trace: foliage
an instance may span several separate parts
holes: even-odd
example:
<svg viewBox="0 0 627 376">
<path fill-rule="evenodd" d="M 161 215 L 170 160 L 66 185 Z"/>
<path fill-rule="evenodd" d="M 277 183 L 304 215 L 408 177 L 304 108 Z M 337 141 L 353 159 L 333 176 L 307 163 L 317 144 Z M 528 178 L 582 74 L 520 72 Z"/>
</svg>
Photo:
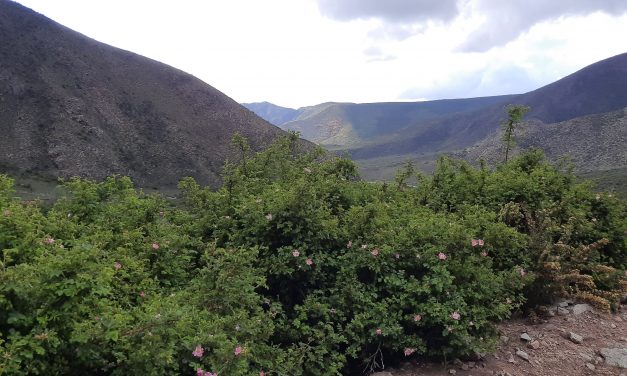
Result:
<svg viewBox="0 0 627 376">
<path fill-rule="evenodd" d="M 510 150 L 515 146 L 515 132 L 520 128 L 522 124 L 522 120 L 525 115 L 529 110 L 529 107 L 521 105 L 509 105 L 505 108 L 508 116 L 507 120 L 502 122 L 503 134 L 503 141 L 505 148 L 505 152 L 504 161 L 508 162 Z"/>
<path fill-rule="evenodd" d="M 321 375 L 348 374 L 374 370 L 407 357 L 434 356 L 448 358 L 489 351 L 497 337 L 493 324 L 527 302 L 541 303 L 558 295 L 572 295 L 610 309 L 625 286 L 625 202 L 577 183 L 573 175 L 545 162 L 540 152 L 530 152 L 492 170 L 484 166 L 478 169 L 458 161 L 442 158 L 432 178 L 417 174 L 409 164 L 392 185 L 361 182 L 352 161 L 327 156 L 321 149 L 301 151 L 294 133 L 254 156 L 241 136 L 235 139 L 237 161 L 226 164 L 222 188 L 214 192 L 187 178 L 179 183 L 185 203 L 176 208 L 159 196 L 137 192 L 128 178 L 112 177 L 100 183 L 76 179 L 63 183 L 70 195 L 46 209 L 36 202 L 21 202 L 13 197 L 12 180 L 0 175 L 0 374 L 118 374 Z M 406 184 L 416 179 L 416 188 Z"/>
</svg>

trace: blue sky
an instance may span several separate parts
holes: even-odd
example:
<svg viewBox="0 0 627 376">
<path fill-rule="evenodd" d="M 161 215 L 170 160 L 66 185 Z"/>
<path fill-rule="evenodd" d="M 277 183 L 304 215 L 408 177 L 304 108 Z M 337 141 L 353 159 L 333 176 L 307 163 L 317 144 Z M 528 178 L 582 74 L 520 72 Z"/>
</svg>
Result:
<svg viewBox="0 0 627 376">
<path fill-rule="evenodd" d="M 214 86 L 239 102 L 269 101 L 283 106 L 298 107 L 329 101 L 356 102 L 400 101 L 468 97 L 526 92 L 547 84 L 599 60 L 627 51 L 627 1 L 621 0 L 266 0 L 89 0 L 18 0 L 23 4 L 69 27 L 97 40 L 147 56 L 186 71 Z"/>
</svg>

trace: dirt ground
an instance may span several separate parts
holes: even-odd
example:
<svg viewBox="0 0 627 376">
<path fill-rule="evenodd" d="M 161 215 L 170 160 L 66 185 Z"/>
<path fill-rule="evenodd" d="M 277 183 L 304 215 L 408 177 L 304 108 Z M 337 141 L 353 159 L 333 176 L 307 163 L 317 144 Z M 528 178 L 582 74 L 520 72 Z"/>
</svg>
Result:
<svg viewBox="0 0 627 376">
<path fill-rule="evenodd" d="M 593 310 L 578 314 L 573 313 L 572 303 L 558 315 L 543 318 L 534 323 L 527 319 L 510 320 L 499 325 L 502 335 L 499 347 L 494 353 L 486 355 L 483 360 L 474 362 L 462 362 L 458 360 L 447 365 L 420 362 L 406 363 L 399 369 L 376 373 L 372 376 L 429 376 L 444 375 L 471 376 L 538 376 L 627 375 L 627 369 L 610 366 L 600 354 L 600 348 L 618 348 L 627 349 L 627 307 L 623 306 L 617 314 L 607 314 Z M 520 350 L 528 354 L 528 361 L 515 353 Z M 571 332 L 582 337 L 581 343 L 577 343 L 577 337 L 569 338 Z M 521 339 L 522 333 L 527 333 L 531 341 Z"/>
</svg>

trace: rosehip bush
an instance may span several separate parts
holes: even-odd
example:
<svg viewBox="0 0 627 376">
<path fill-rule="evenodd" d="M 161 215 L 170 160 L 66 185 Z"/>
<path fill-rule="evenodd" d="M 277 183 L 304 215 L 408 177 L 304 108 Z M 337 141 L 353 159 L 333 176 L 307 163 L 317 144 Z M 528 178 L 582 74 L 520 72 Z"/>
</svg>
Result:
<svg viewBox="0 0 627 376">
<path fill-rule="evenodd" d="M 415 188 L 406 184 L 416 173 L 408 166 L 392 184 L 361 182 L 354 164 L 347 159 L 329 156 L 320 149 L 300 151 L 295 134 L 281 139 L 263 152 L 253 155 L 242 138 L 235 139 L 237 159 L 226 164 L 222 187 L 214 192 L 187 178 L 180 182 L 181 200 L 173 204 L 158 195 L 146 195 L 136 189 L 128 178 L 112 177 L 99 183 L 74 178 L 63 183 L 68 195 L 47 208 L 15 198 L 10 177 L 0 176 L 0 374 L 285 375 L 349 375 L 378 370 L 401 360 L 427 356 L 446 359 L 491 351 L 497 338 L 494 324 L 525 304 L 541 303 L 558 295 L 574 296 L 610 308 L 625 288 L 625 204 L 620 199 L 578 183 L 572 174 L 546 162 L 540 153 L 530 152 L 494 169 L 442 158 L 432 177 L 417 175 Z"/>
</svg>

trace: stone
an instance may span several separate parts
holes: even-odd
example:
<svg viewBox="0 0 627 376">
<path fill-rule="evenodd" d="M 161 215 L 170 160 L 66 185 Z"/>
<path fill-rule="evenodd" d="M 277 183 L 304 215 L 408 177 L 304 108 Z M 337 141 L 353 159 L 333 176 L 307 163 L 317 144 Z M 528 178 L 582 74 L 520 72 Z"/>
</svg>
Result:
<svg viewBox="0 0 627 376">
<path fill-rule="evenodd" d="M 593 364 L 589 363 L 586 363 L 585 365 L 589 370 L 594 371 L 596 368 Z"/>
<path fill-rule="evenodd" d="M 502 335 L 500 338 L 501 342 L 505 343 L 505 344 L 509 342 L 509 337 L 505 336 L 506 335 Z"/>
<path fill-rule="evenodd" d="M 470 368 L 468 364 L 462 364 L 461 369 L 465 371 L 468 371 Z"/>
<path fill-rule="evenodd" d="M 592 307 L 588 304 L 577 304 L 572 307 L 572 313 L 575 315 L 579 315 L 592 310 Z"/>
<path fill-rule="evenodd" d="M 523 359 L 527 361 L 529 361 L 529 355 L 525 352 L 521 350 L 517 350 L 516 353 L 516 355 Z"/>
<path fill-rule="evenodd" d="M 536 340 L 531 342 L 527 345 L 528 348 L 536 350 L 537 349 L 540 347 L 540 342 Z"/>
<path fill-rule="evenodd" d="M 627 348 L 602 348 L 600 351 L 601 357 L 602 355 L 607 365 L 614 366 L 621 368 L 627 368 Z"/>
<path fill-rule="evenodd" d="M 582 336 L 572 332 L 569 332 L 568 335 L 568 339 L 572 342 L 577 344 L 581 344 L 583 342 L 583 338 Z"/>
<path fill-rule="evenodd" d="M 557 304 L 557 306 L 563 308 L 567 308 L 569 304 L 567 301 L 562 301 Z"/>
<path fill-rule="evenodd" d="M 476 365 L 476 363 L 474 361 L 470 361 L 469 363 L 468 361 L 468 365 L 470 368 L 474 368 Z"/>
<path fill-rule="evenodd" d="M 592 362 L 594 361 L 593 357 L 589 355 L 584 353 L 581 353 L 579 354 L 584 361 L 588 362 Z"/>
<path fill-rule="evenodd" d="M 516 363 L 516 362 L 513 355 L 510 353 L 508 358 L 508 362 L 511 363 Z"/>
<path fill-rule="evenodd" d="M 568 309 L 560 307 L 558 307 L 557 311 L 557 315 L 560 316 L 564 316 L 569 314 L 570 313 Z"/>
<path fill-rule="evenodd" d="M 526 333 L 522 333 L 520 337 L 521 340 L 523 340 L 527 342 L 531 342 L 532 340 L 532 338 Z"/>
<path fill-rule="evenodd" d="M 448 373 L 452 375 L 455 375 L 457 371 L 454 369 L 449 369 Z"/>
</svg>

